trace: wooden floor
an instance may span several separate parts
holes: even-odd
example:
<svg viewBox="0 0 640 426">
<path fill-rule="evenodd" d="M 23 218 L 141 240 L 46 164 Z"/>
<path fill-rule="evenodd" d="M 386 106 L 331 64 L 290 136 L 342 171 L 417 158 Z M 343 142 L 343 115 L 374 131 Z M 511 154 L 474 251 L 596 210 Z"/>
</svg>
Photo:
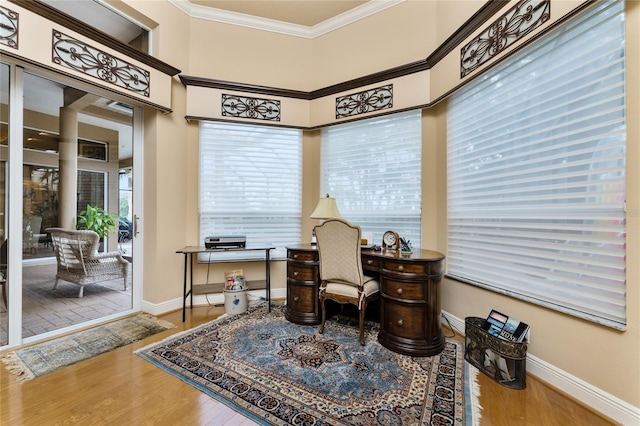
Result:
<svg viewBox="0 0 640 426">
<path fill-rule="evenodd" d="M 159 317 L 177 325 L 177 328 L 160 333 L 143 340 L 50 374 L 21 384 L 4 367 L 0 367 L 0 425 L 119 425 L 188 425 L 243 426 L 256 424 L 241 415 L 134 354 L 133 351 L 182 330 L 190 328 L 213 319 L 224 312 L 224 307 L 198 307 L 187 313 L 186 323 L 181 323 L 181 310 Z M 526 390 L 510 390 L 479 374 L 482 425 L 511 426 L 527 425 L 556 426 L 570 425 L 596 426 L 612 424 L 528 375 Z"/>
</svg>

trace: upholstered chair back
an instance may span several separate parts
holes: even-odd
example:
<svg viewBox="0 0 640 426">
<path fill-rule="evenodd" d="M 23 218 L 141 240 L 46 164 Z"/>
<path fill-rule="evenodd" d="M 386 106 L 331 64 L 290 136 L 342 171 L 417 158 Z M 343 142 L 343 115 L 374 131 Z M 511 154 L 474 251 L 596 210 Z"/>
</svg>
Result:
<svg viewBox="0 0 640 426">
<path fill-rule="evenodd" d="M 360 227 L 339 219 L 331 219 L 315 227 L 315 231 L 320 260 L 320 274 L 321 280 L 326 281 L 350 283 L 359 286 L 363 286 L 363 273 L 361 261 L 361 231 Z"/>
</svg>

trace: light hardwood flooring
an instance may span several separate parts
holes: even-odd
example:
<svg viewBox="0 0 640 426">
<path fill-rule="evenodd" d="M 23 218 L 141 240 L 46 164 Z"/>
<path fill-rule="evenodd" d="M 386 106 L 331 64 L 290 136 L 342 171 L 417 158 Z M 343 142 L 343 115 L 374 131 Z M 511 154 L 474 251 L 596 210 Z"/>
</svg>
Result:
<svg viewBox="0 0 640 426">
<path fill-rule="evenodd" d="M 197 307 L 187 314 L 186 322 L 181 323 L 181 311 L 173 312 L 159 317 L 178 325 L 175 328 L 47 375 L 21 384 L 4 367 L 0 367 L 0 425 L 119 425 L 195 425 L 238 426 L 255 425 L 255 423 L 194 388 L 135 355 L 133 351 L 178 332 L 212 320 L 224 312 L 224 307 Z M 539 381 L 528 375 L 526 390 L 510 390 L 479 374 L 482 426 L 512 426 L 529 425 L 552 426 L 607 426 L 613 424 Z"/>
</svg>

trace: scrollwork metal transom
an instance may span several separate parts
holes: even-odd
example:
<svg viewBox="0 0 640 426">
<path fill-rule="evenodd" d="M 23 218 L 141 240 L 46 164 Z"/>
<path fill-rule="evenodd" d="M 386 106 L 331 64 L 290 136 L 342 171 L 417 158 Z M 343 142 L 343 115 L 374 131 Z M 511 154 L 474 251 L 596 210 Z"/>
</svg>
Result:
<svg viewBox="0 0 640 426">
<path fill-rule="evenodd" d="M 389 84 L 384 86 L 336 98 L 336 119 L 389 108 L 393 107 L 393 85 Z"/>
<path fill-rule="evenodd" d="M 512 8 L 474 39 L 461 49 L 461 78 L 467 75 L 520 39 L 550 19 L 550 0 L 521 0 Z"/>
<path fill-rule="evenodd" d="M 225 116 L 263 120 L 270 121 L 280 121 L 281 115 L 281 104 L 279 100 L 255 98 L 235 95 L 222 94 L 222 115 Z"/>
<path fill-rule="evenodd" d="M 145 70 L 62 33 L 53 29 L 52 56 L 53 63 L 66 67 L 135 93 L 149 97 L 150 91 L 150 72 Z"/>
<path fill-rule="evenodd" d="M 2 44 L 18 50 L 19 17 L 19 14 L 5 7 L 0 6 L 0 44 Z"/>
</svg>

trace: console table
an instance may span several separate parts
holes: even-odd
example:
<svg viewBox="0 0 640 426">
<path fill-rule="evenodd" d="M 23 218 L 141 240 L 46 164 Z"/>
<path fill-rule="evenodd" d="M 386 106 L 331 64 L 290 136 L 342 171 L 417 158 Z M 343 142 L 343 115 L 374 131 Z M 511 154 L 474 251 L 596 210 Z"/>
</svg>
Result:
<svg viewBox="0 0 640 426">
<path fill-rule="evenodd" d="M 381 287 L 380 298 L 380 331 L 377 339 L 383 346 L 395 352 L 412 356 L 432 356 L 438 354 L 443 350 L 445 341 L 441 328 L 441 318 L 440 285 L 443 276 L 445 255 L 429 250 L 417 250 L 408 256 L 401 255 L 399 251 L 386 249 L 379 251 L 362 249 L 361 254 L 363 269 L 369 275 L 376 275 L 380 280 Z M 308 244 L 287 247 L 287 304 L 285 315 L 289 321 L 301 324 L 319 324 L 321 320 L 319 301 L 319 259 L 316 246 Z"/>
<path fill-rule="evenodd" d="M 269 312 L 271 308 L 270 300 L 271 298 L 270 273 L 270 251 L 274 248 L 271 246 L 251 246 L 243 248 L 230 248 L 208 249 L 202 246 L 188 246 L 175 252 L 184 255 L 184 269 L 182 321 L 185 322 L 186 308 L 186 300 L 190 296 L 190 308 L 193 308 L 193 294 L 218 293 L 224 292 L 224 283 L 202 284 L 193 284 L 193 255 L 203 253 L 214 253 L 241 251 L 264 251 L 265 271 L 265 281 L 247 281 L 247 290 L 266 289 L 268 308 Z M 232 263 L 238 261 L 232 260 L 224 260 L 222 261 Z"/>
</svg>

